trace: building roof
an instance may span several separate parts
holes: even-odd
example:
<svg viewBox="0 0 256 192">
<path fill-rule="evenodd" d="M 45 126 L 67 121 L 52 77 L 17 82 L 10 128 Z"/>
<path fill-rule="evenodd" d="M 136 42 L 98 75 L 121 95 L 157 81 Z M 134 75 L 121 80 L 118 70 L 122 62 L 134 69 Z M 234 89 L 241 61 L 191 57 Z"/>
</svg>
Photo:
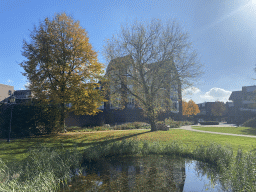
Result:
<svg viewBox="0 0 256 192">
<path fill-rule="evenodd" d="M 15 90 L 14 93 L 14 95 L 25 94 L 31 94 L 31 90 Z"/>
<path fill-rule="evenodd" d="M 252 85 L 254 86 L 243 86 L 242 89 L 243 92 L 254 92 L 256 89 L 256 85 Z"/>
<path fill-rule="evenodd" d="M 111 60 L 107 67 L 106 72 L 107 75 L 111 70 L 115 70 L 117 64 L 120 65 L 125 65 L 126 67 L 131 64 L 132 60 L 133 62 L 131 55 L 127 55 L 127 56 L 115 58 L 116 59 Z"/>
<path fill-rule="evenodd" d="M 230 96 L 229 99 L 230 100 L 234 101 L 235 100 L 241 100 L 242 98 L 242 91 L 233 91 Z"/>
</svg>

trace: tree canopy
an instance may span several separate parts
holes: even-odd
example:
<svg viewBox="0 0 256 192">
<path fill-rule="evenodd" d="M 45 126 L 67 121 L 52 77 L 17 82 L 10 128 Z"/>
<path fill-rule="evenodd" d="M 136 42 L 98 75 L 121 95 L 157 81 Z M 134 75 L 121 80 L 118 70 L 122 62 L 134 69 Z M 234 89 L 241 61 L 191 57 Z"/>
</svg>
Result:
<svg viewBox="0 0 256 192">
<path fill-rule="evenodd" d="M 183 111 L 183 115 L 188 116 L 188 117 L 192 115 L 196 115 L 196 114 L 200 113 L 200 111 L 198 105 L 192 100 L 190 100 L 187 102 L 183 100 L 182 103 Z"/>
<path fill-rule="evenodd" d="M 190 86 L 193 79 L 198 78 L 201 73 L 201 66 L 196 52 L 192 47 L 187 33 L 183 32 L 181 28 L 175 21 L 169 21 L 164 24 L 159 19 L 154 19 L 147 23 L 135 21 L 132 25 L 127 24 L 122 27 L 120 33 L 112 38 L 107 40 L 104 49 L 104 53 L 109 63 L 108 77 L 110 82 L 116 82 L 111 84 L 112 88 L 121 95 L 127 93 L 134 98 L 137 104 L 145 111 L 150 122 L 152 131 L 157 130 L 155 125 L 157 112 L 161 109 L 165 109 L 171 106 L 171 96 L 176 97 L 181 101 L 181 87 Z M 180 103 L 180 111 L 182 106 Z"/>
<path fill-rule="evenodd" d="M 56 14 L 52 19 L 47 17 L 38 26 L 34 26 L 34 30 L 30 33 L 30 42 L 24 40 L 22 54 L 27 60 L 23 61 L 20 65 L 26 72 L 22 74 L 27 77 L 30 84 L 26 87 L 31 90 L 35 98 L 46 104 L 52 103 L 60 105 L 61 115 L 61 123 L 64 127 L 64 120 L 67 112 L 72 111 L 77 115 L 82 114 L 95 114 L 99 112 L 98 108 L 104 100 L 103 94 L 101 92 L 97 87 L 99 87 L 98 81 L 102 79 L 103 69 L 103 65 L 98 62 L 97 55 L 89 42 L 89 38 L 86 31 L 80 26 L 79 21 L 75 21 L 72 17 L 68 16 L 64 13 Z M 72 104 L 71 109 L 66 106 L 70 103 Z"/>
<path fill-rule="evenodd" d="M 219 101 L 218 101 L 214 103 L 212 107 L 211 111 L 214 116 L 220 116 L 224 115 L 224 114 L 226 111 L 226 107 L 224 103 Z"/>
</svg>

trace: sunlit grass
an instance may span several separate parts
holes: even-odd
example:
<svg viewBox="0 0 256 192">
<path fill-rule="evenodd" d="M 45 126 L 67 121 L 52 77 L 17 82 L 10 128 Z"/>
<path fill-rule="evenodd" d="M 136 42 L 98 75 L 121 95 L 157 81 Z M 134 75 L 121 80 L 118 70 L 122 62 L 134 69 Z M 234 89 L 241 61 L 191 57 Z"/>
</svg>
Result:
<svg viewBox="0 0 256 192">
<path fill-rule="evenodd" d="M 240 134 L 245 135 L 252 135 L 256 136 L 256 128 L 246 127 L 202 127 L 194 126 L 196 127 L 191 127 L 194 129 L 208 131 L 224 133 Z"/>
<path fill-rule="evenodd" d="M 214 142 L 223 145 L 230 144 L 236 153 L 239 147 L 245 151 L 250 151 L 254 149 L 255 138 L 238 137 L 234 136 L 218 135 L 205 133 L 201 133 L 184 130 L 175 129 L 171 129 L 168 131 L 163 131 L 151 132 L 147 130 L 136 130 L 114 131 L 105 132 L 89 133 L 79 132 L 81 133 L 62 133 L 60 134 L 34 138 L 19 139 L 13 140 L 8 144 L 5 140 L 0 142 L 0 157 L 5 161 L 15 161 L 24 159 L 27 155 L 27 149 L 31 147 L 36 147 L 40 143 L 44 143 L 46 146 L 51 147 L 61 148 L 62 145 L 66 149 L 71 149 L 74 144 L 77 144 L 78 148 L 80 151 L 89 146 L 106 142 L 113 142 L 119 140 L 136 138 L 140 141 L 158 141 L 164 144 L 170 143 L 173 141 L 180 141 L 187 145 L 190 150 L 194 150 L 197 146 L 202 145 L 208 146 L 210 142 Z"/>
</svg>

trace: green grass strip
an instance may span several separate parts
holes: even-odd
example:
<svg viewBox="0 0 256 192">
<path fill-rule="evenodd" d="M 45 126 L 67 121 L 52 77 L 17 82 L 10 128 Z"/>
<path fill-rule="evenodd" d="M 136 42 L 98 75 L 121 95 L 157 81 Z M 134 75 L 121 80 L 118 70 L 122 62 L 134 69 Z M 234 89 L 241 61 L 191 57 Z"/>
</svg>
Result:
<svg viewBox="0 0 256 192">
<path fill-rule="evenodd" d="M 242 134 L 240 135 L 251 135 L 256 136 L 256 130 L 255 128 L 247 127 L 191 127 L 194 129 L 206 131 L 218 132 L 223 133 Z"/>
</svg>

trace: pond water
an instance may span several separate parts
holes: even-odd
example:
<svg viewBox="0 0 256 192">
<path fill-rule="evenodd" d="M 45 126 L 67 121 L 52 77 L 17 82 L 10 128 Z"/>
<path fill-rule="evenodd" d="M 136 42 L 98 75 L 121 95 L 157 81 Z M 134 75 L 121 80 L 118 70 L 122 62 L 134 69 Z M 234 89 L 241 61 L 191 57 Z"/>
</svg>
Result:
<svg viewBox="0 0 256 192">
<path fill-rule="evenodd" d="M 78 192 L 87 191 L 174 191 L 181 192 L 179 191 L 187 192 L 210 191 L 224 191 L 218 179 L 217 173 L 208 175 L 204 170 L 211 169 L 204 163 L 192 160 L 181 158 L 175 158 L 168 156 L 148 156 L 144 157 L 137 157 L 113 158 L 105 159 L 98 162 L 90 163 L 83 170 L 79 175 L 77 170 L 73 173 L 74 175 L 68 185 L 60 191 L 80 191 Z M 211 178 L 216 181 L 211 182 Z"/>
</svg>

